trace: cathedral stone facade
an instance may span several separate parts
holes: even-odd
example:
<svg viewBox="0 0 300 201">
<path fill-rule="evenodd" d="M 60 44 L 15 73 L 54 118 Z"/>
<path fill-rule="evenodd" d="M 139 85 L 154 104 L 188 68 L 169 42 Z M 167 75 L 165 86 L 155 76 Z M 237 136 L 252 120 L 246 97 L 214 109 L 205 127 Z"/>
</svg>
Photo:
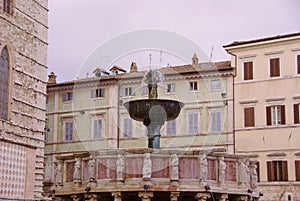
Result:
<svg viewBox="0 0 300 201">
<path fill-rule="evenodd" d="M 48 0 L 0 0 L 0 91 L 0 196 L 0 200 L 42 200 L 42 193 L 44 169 L 44 147 L 46 88 L 47 52 L 48 10 Z"/>
</svg>

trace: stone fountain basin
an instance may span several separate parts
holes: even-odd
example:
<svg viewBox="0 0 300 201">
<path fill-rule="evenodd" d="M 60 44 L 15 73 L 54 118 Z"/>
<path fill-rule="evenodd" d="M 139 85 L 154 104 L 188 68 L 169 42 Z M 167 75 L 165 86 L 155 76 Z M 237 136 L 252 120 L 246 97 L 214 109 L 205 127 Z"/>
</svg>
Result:
<svg viewBox="0 0 300 201">
<path fill-rule="evenodd" d="M 131 118 L 137 121 L 141 121 L 142 122 L 147 118 L 149 118 L 150 109 L 156 106 L 160 106 L 163 111 L 163 109 L 165 110 L 166 120 L 167 121 L 173 120 L 177 118 L 179 114 L 181 109 L 184 105 L 185 104 L 179 101 L 164 99 L 142 99 L 138 100 L 134 100 L 124 103 L 125 108 L 127 109 Z"/>
</svg>

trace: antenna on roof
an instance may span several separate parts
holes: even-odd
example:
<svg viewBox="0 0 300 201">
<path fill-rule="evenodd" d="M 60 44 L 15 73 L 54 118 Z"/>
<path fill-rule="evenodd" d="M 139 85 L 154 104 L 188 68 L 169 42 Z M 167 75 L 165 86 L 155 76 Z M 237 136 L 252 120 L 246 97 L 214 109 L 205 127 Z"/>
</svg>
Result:
<svg viewBox="0 0 300 201">
<path fill-rule="evenodd" d="M 210 56 L 209 61 L 212 61 L 213 54 L 214 46 L 212 46 Z"/>
<path fill-rule="evenodd" d="M 149 57 L 149 68 L 151 71 L 151 66 L 152 58 L 152 54 L 150 52 Z"/>
<path fill-rule="evenodd" d="M 161 49 L 160 54 L 160 60 L 159 67 L 161 67 L 162 60 L 162 56 L 163 52 Z"/>
</svg>

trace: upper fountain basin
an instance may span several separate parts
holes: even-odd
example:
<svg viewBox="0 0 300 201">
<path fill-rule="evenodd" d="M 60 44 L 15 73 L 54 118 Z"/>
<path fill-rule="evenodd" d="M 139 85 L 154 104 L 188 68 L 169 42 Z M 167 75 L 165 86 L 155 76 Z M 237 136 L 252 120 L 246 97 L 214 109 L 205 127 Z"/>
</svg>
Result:
<svg viewBox="0 0 300 201">
<path fill-rule="evenodd" d="M 137 121 L 143 121 L 151 116 L 150 111 L 152 109 L 156 106 L 160 106 L 158 107 L 162 109 L 166 110 L 160 112 L 165 112 L 166 120 L 167 121 L 173 120 L 177 118 L 179 114 L 181 109 L 184 105 L 185 104 L 181 102 L 176 100 L 160 99 L 142 99 L 138 100 L 134 100 L 124 103 L 124 105 L 128 111 L 131 118 Z"/>
</svg>

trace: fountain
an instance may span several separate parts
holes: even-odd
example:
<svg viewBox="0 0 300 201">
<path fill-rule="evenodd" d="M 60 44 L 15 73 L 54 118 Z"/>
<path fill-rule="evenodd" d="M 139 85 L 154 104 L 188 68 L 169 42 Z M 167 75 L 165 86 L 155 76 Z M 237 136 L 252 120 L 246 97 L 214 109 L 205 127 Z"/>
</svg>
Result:
<svg viewBox="0 0 300 201">
<path fill-rule="evenodd" d="M 131 118 L 137 121 L 143 122 L 144 126 L 148 127 L 147 128 L 148 134 L 148 148 L 160 149 L 160 135 L 161 137 L 160 131 L 162 126 L 164 125 L 165 121 L 169 121 L 173 120 L 177 118 L 179 114 L 181 109 L 185 105 L 181 102 L 176 100 L 158 99 L 157 84 L 163 80 L 163 76 L 159 71 L 150 69 L 145 75 L 143 81 L 147 84 L 148 88 L 148 99 L 133 100 L 128 102 L 124 103 L 125 108 L 127 109 Z"/>
</svg>

